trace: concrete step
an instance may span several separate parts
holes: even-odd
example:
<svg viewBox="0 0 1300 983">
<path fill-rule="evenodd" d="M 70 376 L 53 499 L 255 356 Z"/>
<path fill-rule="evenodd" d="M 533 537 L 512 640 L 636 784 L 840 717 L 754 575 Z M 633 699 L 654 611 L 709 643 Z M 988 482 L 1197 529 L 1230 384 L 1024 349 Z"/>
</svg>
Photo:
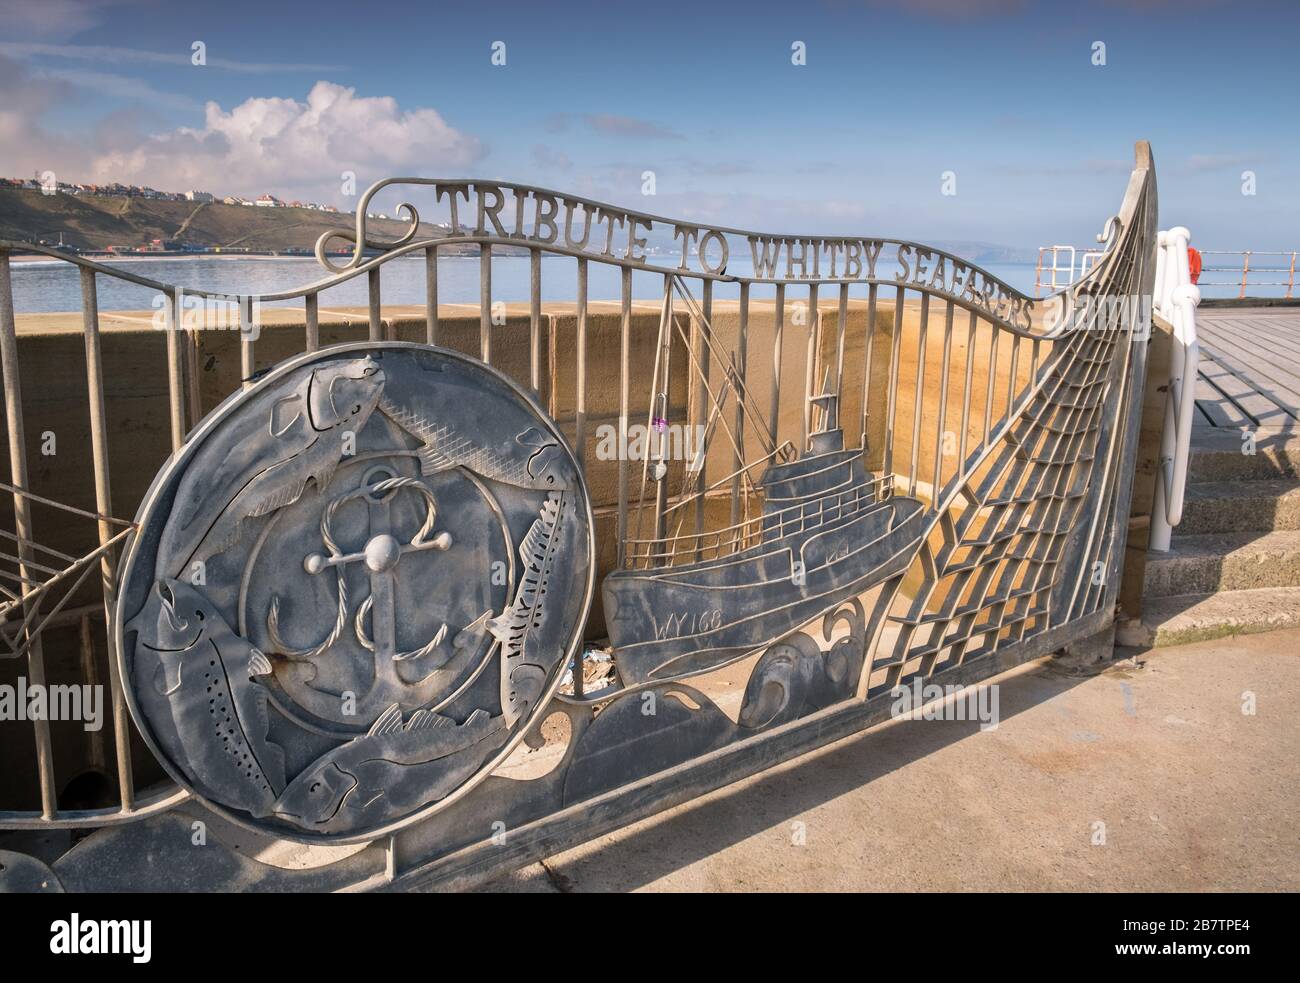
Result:
<svg viewBox="0 0 1300 983">
<path fill-rule="evenodd" d="M 1264 533 L 1254 532 L 1220 534 L 1184 535 L 1176 530 L 1170 552 L 1150 553 L 1146 561 L 1144 595 L 1148 598 L 1277 587 L 1300 587 L 1300 530 L 1282 530 Z"/>
<path fill-rule="evenodd" d="M 1243 442 L 1241 431 L 1222 429 L 1193 430 L 1188 482 L 1203 482 L 1286 478 L 1300 476 L 1300 434 L 1292 430 L 1262 429 L 1255 431 L 1254 454 L 1245 454 L 1242 450 L 1250 448 Z"/>
<path fill-rule="evenodd" d="M 1225 591 L 1213 594 L 1184 595 L 1145 599 L 1142 621 L 1145 645 L 1166 646 L 1235 635 L 1265 632 L 1288 628 L 1300 628 L 1300 587 L 1275 587 L 1250 590 Z"/>
<path fill-rule="evenodd" d="M 1186 489 L 1183 516 L 1177 531 L 1184 535 L 1283 530 L 1300 530 L 1300 479 L 1260 479 L 1189 483 Z"/>
</svg>

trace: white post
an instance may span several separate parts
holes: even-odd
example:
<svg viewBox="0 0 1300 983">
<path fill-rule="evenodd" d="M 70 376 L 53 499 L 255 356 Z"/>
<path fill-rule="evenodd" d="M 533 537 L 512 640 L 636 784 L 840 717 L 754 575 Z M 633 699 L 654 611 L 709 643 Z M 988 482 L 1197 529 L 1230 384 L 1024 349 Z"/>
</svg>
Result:
<svg viewBox="0 0 1300 983">
<path fill-rule="evenodd" d="M 1149 549 L 1158 552 L 1169 551 L 1173 526 L 1181 522 L 1199 361 L 1199 346 L 1196 332 L 1195 311 L 1200 299 L 1199 289 L 1191 283 L 1188 253 L 1191 232 L 1184 227 L 1177 227 L 1159 235 L 1154 306 L 1172 325 L 1169 379 L 1159 469 L 1151 519 Z"/>
</svg>

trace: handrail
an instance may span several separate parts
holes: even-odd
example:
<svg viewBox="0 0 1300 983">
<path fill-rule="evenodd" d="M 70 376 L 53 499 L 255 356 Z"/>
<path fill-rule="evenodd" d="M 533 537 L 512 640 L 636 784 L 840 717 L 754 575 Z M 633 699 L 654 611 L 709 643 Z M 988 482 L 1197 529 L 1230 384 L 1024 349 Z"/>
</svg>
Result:
<svg viewBox="0 0 1300 983">
<path fill-rule="evenodd" d="M 1173 329 L 1160 462 L 1148 544 L 1153 552 L 1169 551 L 1173 526 L 1179 525 L 1182 517 L 1199 360 L 1199 345 L 1196 328 L 1196 310 L 1201 298 L 1200 290 L 1191 281 L 1188 249 L 1191 235 L 1188 229 L 1182 226 L 1158 234 L 1157 265 L 1153 302 L 1155 312 L 1169 322 Z"/>
<path fill-rule="evenodd" d="M 1294 296 L 1297 261 L 1300 250 L 1202 250 L 1201 255 L 1206 258 L 1214 256 L 1240 256 L 1240 263 L 1233 265 L 1204 265 L 1198 285 L 1204 287 L 1232 287 L 1238 289 L 1237 299 L 1246 299 L 1248 286 L 1265 287 L 1285 287 L 1285 298 L 1290 299 Z M 1281 257 L 1279 265 L 1252 265 L 1252 260 L 1263 257 Z M 1207 279 L 1206 274 L 1232 274 L 1231 279 Z M 1260 275 L 1279 274 L 1282 279 L 1258 279 Z"/>
<path fill-rule="evenodd" d="M 1055 244 L 1050 246 L 1040 246 L 1036 267 L 1035 296 L 1040 297 L 1044 288 L 1054 292 L 1067 288 L 1087 275 L 1105 253 L 1105 247 L 1077 247 L 1066 244 Z M 1067 253 L 1069 258 L 1068 265 L 1061 265 L 1060 256 Z"/>
</svg>

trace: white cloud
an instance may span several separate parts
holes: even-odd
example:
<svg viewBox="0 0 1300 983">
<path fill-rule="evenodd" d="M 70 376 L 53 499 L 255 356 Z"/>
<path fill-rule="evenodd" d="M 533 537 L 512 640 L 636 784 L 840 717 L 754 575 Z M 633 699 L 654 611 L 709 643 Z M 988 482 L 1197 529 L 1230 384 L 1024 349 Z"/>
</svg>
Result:
<svg viewBox="0 0 1300 983">
<path fill-rule="evenodd" d="M 286 98 L 251 98 L 227 111 L 214 102 L 207 103 L 203 127 L 185 127 L 147 138 L 135 146 L 98 154 L 88 180 L 145 183 L 164 189 L 206 188 L 215 192 L 248 195 L 262 192 L 336 199 L 343 170 L 355 171 L 359 189 L 380 177 L 411 171 L 428 173 L 437 168 L 461 169 L 480 159 L 485 151 L 479 139 L 451 126 L 432 108 L 402 109 L 392 97 L 360 97 L 353 89 L 321 80 L 314 85 L 304 102 Z"/>
<path fill-rule="evenodd" d="M 272 97 L 249 98 L 227 110 L 214 101 L 205 104 L 202 124 L 150 132 L 142 127 L 163 125 L 150 113 L 161 106 L 184 107 L 178 94 L 175 103 L 140 80 L 109 74 L 39 68 L 0 54 L 0 176 L 25 176 L 52 169 L 60 180 L 143 184 L 174 191 L 196 188 L 216 193 L 252 196 L 266 191 L 287 198 L 306 198 L 350 207 L 356 202 L 341 195 L 342 171 L 354 171 L 358 192 L 380 178 L 405 174 L 431 174 L 461 171 L 480 161 L 486 151 L 479 138 L 453 127 L 433 108 L 403 109 L 394 98 L 359 96 L 354 89 L 319 80 L 303 100 Z M 111 91 L 135 104 L 86 123 L 80 133 L 64 135 L 46 121 L 88 87 Z"/>
</svg>

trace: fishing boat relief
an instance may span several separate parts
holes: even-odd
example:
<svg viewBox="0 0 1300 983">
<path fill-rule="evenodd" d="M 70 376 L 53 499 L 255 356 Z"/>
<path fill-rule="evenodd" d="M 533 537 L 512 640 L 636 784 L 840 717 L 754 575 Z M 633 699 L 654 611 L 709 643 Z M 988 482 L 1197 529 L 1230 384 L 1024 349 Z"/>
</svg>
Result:
<svg viewBox="0 0 1300 983">
<path fill-rule="evenodd" d="M 791 461 L 770 464 L 756 484 L 763 503 L 759 517 L 708 535 L 653 539 L 633 543 L 629 567 L 611 572 L 603 582 L 603 594 L 613 656 L 622 680 L 631 683 L 679 678 L 722 667 L 761 649 L 841 604 L 904 572 L 923 537 L 923 504 L 913 498 L 892 496 L 892 482 L 865 472 L 862 448 L 846 449 L 837 420 L 837 396 L 828 392 L 819 398 L 823 428 L 811 434 L 807 453 Z M 673 565 L 678 558 L 698 556 L 711 551 L 709 558 Z"/>
</svg>

